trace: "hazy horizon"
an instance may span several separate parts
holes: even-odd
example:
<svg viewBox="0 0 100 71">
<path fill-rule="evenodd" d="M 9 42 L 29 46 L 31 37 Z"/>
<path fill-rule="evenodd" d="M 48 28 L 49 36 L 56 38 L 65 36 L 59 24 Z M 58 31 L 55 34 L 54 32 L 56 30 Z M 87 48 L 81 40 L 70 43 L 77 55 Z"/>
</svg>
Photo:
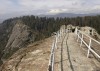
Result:
<svg viewBox="0 0 100 71">
<path fill-rule="evenodd" d="M 100 11 L 100 0 L 1 0 L 0 5 L 0 20 L 9 18 L 13 17 L 17 17 L 25 15 L 41 15 L 39 14 L 48 15 L 62 13 L 69 13 L 82 14 L 97 13 L 99 13 Z"/>
</svg>

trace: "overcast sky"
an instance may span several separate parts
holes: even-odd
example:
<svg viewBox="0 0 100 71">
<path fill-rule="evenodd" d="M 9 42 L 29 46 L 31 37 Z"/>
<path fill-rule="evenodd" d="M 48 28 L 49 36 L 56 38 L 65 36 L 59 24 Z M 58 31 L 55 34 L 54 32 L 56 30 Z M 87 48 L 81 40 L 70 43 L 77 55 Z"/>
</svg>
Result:
<svg viewBox="0 0 100 71">
<path fill-rule="evenodd" d="M 0 0 L 0 19 L 10 17 L 25 15 L 29 15 L 33 14 L 31 15 L 47 14 L 51 14 L 64 13 L 79 13 L 77 14 L 82 13 L 80 14 L 89 13 L 99 13 L 100 11 L 100 0 Z"/>
</svg>

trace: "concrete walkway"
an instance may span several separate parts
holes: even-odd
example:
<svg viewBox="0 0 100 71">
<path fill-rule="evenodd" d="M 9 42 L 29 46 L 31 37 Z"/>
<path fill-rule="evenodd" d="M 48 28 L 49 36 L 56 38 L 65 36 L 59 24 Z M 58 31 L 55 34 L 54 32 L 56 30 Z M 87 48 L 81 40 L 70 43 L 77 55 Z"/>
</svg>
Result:
<svg viewBox="0 0 100 71">
<path fill-rule="evenodd" d="M 55 60 L 54 71 L 100 71 L 100 62 L 97 61 L 94 57 L 92 58 L 88 58 L 86 57 L 87 51 L 87 50 L 82 47 L 85 47 L 84 45 L 81 47 L 78 46 L 80 46 L 79 43 L 81 43 L 76 41 L 76 37 L 74 33 L 68 33 L 70 34 L 65 34 L 62 38 L 62 40 L 61 38 L 57 45 L 59 46 L 57 47 L 59 48 L 55 49 Z"/>
</svg>

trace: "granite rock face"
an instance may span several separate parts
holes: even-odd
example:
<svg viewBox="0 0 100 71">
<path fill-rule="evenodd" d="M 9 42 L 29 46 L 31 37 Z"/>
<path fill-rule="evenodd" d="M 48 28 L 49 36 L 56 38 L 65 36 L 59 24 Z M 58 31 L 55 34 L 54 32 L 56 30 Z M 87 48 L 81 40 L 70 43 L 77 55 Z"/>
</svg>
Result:
<svg viewBox="0 0 100 71">
<path fill-rule="evenodd" d="M 10 54 L 24 46 L 29 42 L 34 42 L 35 36 L 33 32 L 28 26 L 23 24 L 22 22 L 18 20 L 13 28 L 13 29 L 8 40 L 8 42 L 5 48 L 4 53 L 2 59 L 2 60 L 6 57 L 8 56 L 6 55 L 10 55 L 7 53 L 11 53 Z"/>
<path fill-rule="evenodd" d="M 53 37 L 49 37 L 51 38 L 48 38 L 44 40 L 38 41 L 30 44 L 26 47 L 20 49 L 9 58 L 0 66 L 0 71 L 47 71 L 48 67 L 50 53 L 51 45 L 52 45 Z"/>
</svg>

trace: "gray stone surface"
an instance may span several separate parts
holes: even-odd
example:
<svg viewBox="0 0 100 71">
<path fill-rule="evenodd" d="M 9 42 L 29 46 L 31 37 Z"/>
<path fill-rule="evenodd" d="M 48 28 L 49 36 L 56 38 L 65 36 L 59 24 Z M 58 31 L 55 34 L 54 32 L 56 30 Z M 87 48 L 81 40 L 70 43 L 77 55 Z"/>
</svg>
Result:
<svg viewBox="0 0 100 71">
<path fill-rule="evenodd" d="M 24 25 L 19 19 L 16 24 L 13 28 L 12 32 L 10 36 L 7 44 L 5 48 L 3 57 L 6 57 L 4 56 L 8 54 L 6 53 L 9 53 L 13 51 L 16 51 L 16 49 L 22 48 L 21 47 L 26 45 L 26 43 L 31 42 L 29 41 L 34 42 L 35 36 L 32 30 L 30 30 L 30 28 L 26 25 Z"/>
<path fill-rule="evenodd" d="M 45 40 L 37 41 L 39 42 L 32 43 L 27 46 L 27 48 L 22 48 L 20 49 L 7 60 L 5 61 L 6 62 L 1 65 L 3 66 L 0 66 L 0 71 L 47 71 L 48 67 L 49 60 L 50 56 L 50 52 L 53 39 L 53 37 L 49 37 L 51 38 L 46 38 Z"/>
</svg>

